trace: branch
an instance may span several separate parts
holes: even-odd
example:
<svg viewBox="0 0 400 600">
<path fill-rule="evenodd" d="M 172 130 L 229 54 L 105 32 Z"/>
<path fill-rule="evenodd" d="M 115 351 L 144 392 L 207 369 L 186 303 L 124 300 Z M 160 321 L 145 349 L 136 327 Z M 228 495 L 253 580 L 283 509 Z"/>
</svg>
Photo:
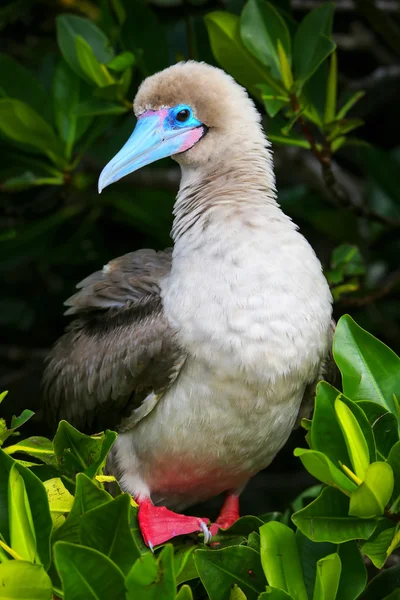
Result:
<svg viewBox="0 0 400 600">
<path fill-rule="evenodd" d="M 373 303 L 382 299 L 389 295 L 393 290 L 400 282 L 400 268 L 389 275 L 383 285 L 379 288 L 364 296 L 360 297 L 355 297 L 343 298 L 340 303 L 347 306 L 363 307 Z"/>
</svg>

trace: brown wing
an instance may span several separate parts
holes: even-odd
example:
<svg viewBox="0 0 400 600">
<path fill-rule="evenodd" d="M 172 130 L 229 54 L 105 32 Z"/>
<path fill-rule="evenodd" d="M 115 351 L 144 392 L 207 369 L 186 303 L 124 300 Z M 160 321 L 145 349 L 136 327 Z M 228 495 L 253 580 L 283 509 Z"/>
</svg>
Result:
<svg viewBox="0 0 400 600">
<path fill-rule="evenodd" d="M 66 313 L 77 316 L 51 351 L 44 376 L 45 410 L 53 424 L 64 418 L 82 431 L 94 432 L 109 428 L 127 429 L 151 411 L 163 393 L 177 377 L 186 357 L 176 342 L 174 334 L 164 316 L 160 291 L 160 280 L 169 274 L 171 266 L 171 251 L 157 252 L 150 250 L 139 250 L 116 259 L 78 284 L 79 292 L 65 302 L 69 308 Z"/>
</svg>

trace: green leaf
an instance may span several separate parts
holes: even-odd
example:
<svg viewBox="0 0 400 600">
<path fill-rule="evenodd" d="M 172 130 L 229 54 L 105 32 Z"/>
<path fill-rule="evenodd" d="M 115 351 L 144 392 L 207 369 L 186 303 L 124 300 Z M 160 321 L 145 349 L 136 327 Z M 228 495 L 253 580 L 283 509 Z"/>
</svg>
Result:
<svg viewBox="0 0 400 600">
<path fill-rule="evenodd" d="M 357 485 L 351 480 L 337 467 L 336 467 L 326 455 L 320 452 L 313 450 L 309 450 L 301 448 L 295 448 L 294 455 L 299 457 L 307 471 L 316 478 L 326 484 L 338 488 L 345 493 L 349 495 L 357 489 Z"/>
<path fill-rule="evenodd" d="M 375 402 L 364 401 L 360 401 L 356 404 L 363 410 L 367 417 L 372 429 L 376 445 L 377 451 L 385 458 L 387 458 L 391 449 L 399 439 L 398 423 L 396 416 L 381 405 Z"/>
<path fill-rule="evenodd" d="M 76 73 L 71 69 L 65 61 L 61 59 L 57 65 L 54 74 L 52 82 L 52 96 L 54 116 L 58 132 L 61 138 L 65 143 L 66 147 L 65 154 L 68 159 L 71 157 L 73 146 L 81 137 L 90 125 L 93 120 L 88 118 L 78 118 L 76 112 L 77 107 L 80 101 L 82 89 L 85 84 L 80 79 Z"/>
<path fill-rule="evenodd" d="M 173 549 L 172 545 L 168 544 L 163 549 L 156 561 L 153 555 L 149 552 L 138 559 L 132 567 L 126 578 L 127 596 L 127 600 L 135 600 L 139 598 L 142 600 L 175 600 L 176 586 L 173 564 Z"/>
<path fill-rule="evenodd" d="M 56 164 L 60 166 L 64 166 L 62 145 L 51 128 L 46 121 L 27 104 L 15 99 L 0 99 L 0 130 L 8 137 L 13 140 L 30 146 L 40 151 L 47 156 Z"/>
<path fill-rule="evenodd" d="M 365 93 L 364 91 L 358 91 L 353 94 L 349 98 L 338 112 L 337 115 L 337 119 L 341 119 L 345 118 L 347 114 L 354 105 L 363 97 L 364 97 Z"/>
<path fill-rule="evenodd" d="M 324 541 L 334 543 L 342 543 L 350 540 L 361 539 L 368 539 L 378 525 L 379 519 L 360 519 L 356 517 L 348 515 L 349 509 L 349 499 L 336 489 L 328 487 L 323 489 L 319 497 L 303 509 L 299 511 L 292 516 L 292 520 L 302 533 L 312 540 L 318 542 Z"/>
<path fill-rule="evenodd" d="M 388 456 L 388 463 L 391 467 L 393 471 L 394 477 L 394 485 L 393 496 L 397 499 L 400 495 L 400 441 L 397 441 L 391 449 Z"/>
<path fill-rule="evenodd" d="M 75 49 L 79 64 L 86 77 L 97 86 L 101 88 L 115 84 L 115 81 L 108 71 L 106 66 L 97 60 L 91 47 L 80 35 L 75 38 Z"/>
<path fill-rule="evenodd" d="M 281 50 L 285 54 L 287 63 L 290 68 L 291 56 L 291 43 L 289 31 L 284 20 L 272 4 L 264 0 L 248 0 L 243 10 L 241 18 L 240 29 L 241 37 L 246 47 L 258 60 L 270 70 L 272 75 L 276 79 L 283 79 L 278 47 L 278 41 L 281 45 Z"/>
<path fill-rule="evenodd" d="M 54 453 L 52 442 L 46 438 L 38 436 L 32 436 L 34 437 L 27 438 L 15 444 L 4 449 L 7 454 L 22 453 L 28 454 L 30 456 L 40 459 L 43 463 L 55 466 L 57 465 L 57 460 Z"/>
<path fill-rule="evenodd" d="M 356 324 L 349 315 L 344 315 L 339 321 L 336 328 L 333 345 L 333 349 L 335 360 L 342 374 L 343 390 L 344 394 L 354 400 L 370 400 L 378 403 L 395 414 L 399 418 L 393 394 L 400 395 L 400 358 L 384 344 Z"/>
<path fill-rule="evenodd" d="M 12 429 L 16 429 L 20 427 L 30 419 L 34 414 L 34 412 L 30 410 L 25 409 L 21 414 L 19 417 L 13 416 L 12 415 L 11 423 L 11 427 Z"/>
<path fill-rule="evenodd" d="M 400 587 L 400 566 L 399 564 L 394 567 L 384 570 L 371 580 L 366 589 L 359 598 L 359 600 L 385 600 L 388 594 L 391 594 L 395 589 L 397 592 Z M 396 597 L 390 596 L 391 600 L 395 600 Z"/>
<path fill-rule="evenodd" d="M 63 585 L 64 600 L 101 600 L 105 598 L 111 598 L 115 600 L 126 600 L 125 589 L 123 574 L 111 560 L 96 550 L 65 542 L 57 542 L 54 547 L 55 563 Z"/>
<path fill-rule="evenodd" d="M 396 530 L 396 526 L 390 521 L 386 519 L 379 525 L 369 540 L 362 545 L 362 552 L 369 557 L 374 566 L 381 570 L 388 557 L 388 550 L 393 540 Z"/>
<path fill-rule="evenodd" d="M 112 103 L 107 101 L 100 98 L 94 98 L 83 103 L 79 104 L 76 110 L 76 114 L 80 116 L 112 115 L 118 115 L 126 113 L 129 109 L 121 104 Z"/>
<path fill-rule="evenodd" d="M 276 116 L 282 107 L 286 106 L 290 101 L 289 97 L 285 96 L 279 95 L 269 86 L 266 84 L 259 84 L 258 87 L 261 92 L 261 97 L 263 101 L 268 115 L 272 118 Z"/>
<path fill-rule="evenodd" d="M 51 113 L 47 95 L 38 78 L 29 70 L 20 64 L 10 56 L 0 53 L 0 86 L 4 93 L 7 97 L 16 99 L 26 103 L 37 113 L 41 115 L 47 122 L 51 123 Z"/>
<path fill-rule="evenodd" d="M 146 0 L 135 0 L 135 3 L 128 0 L 124 0 L 124 6 L 126 13 L 126 19 L 121 31 L 121 38 L 125 49 L 133 52 L 137 58 L 138 66 L 145 77 L 161 70 L 168 66 L 169 49 L 166 31 L 154 10 L 148 4 Z M 153 40 L 157 40 L 156 45 Z"/>
<path fill-rule="evenodd" d="M 71 68 L 81 77 L 90 83 L 90 80 L 80 63 L 77 53 L 75 43 L 78 36 L 84 40 L 90 47 L 94 56 L 99 63 L 106 64 L 110 62 L 114 57 L 114 53 L 106 36 L 95 24 L 88 19 L 70 14 L 58 15 L 56 20 L 58 45 L 64 58 Z"/>
<path fill-rule="evenodd" d="M 133 539 L 129 526 L 130 496 L 127 494 L 122 494 L 112 501 L 101 505 L 83 514 L 80 520 L 80 535 L 81 543 L 87 546 L 97 549 L 103 554 L 107 556 L 118 566 L 126 576 L 135 560 L 140 557 L 140 553 Z"/>
<path fill-rule="evenodd" d="M 65 514 L 70 512 L 74 502 L 74 498 L 66 488 L 59 477 L 55 477 L 44 482 L 44 486 L 47 492 L 50 510 L 54 529 L 56 529 L 62 525 L 65 521 Z"/>
<path fill-rule="evenodd" d="M 261 545 L 261 562 L 268 582 L 271 586 L 284 590 L 297 600 L 307 600 L 307 594 L 305 586 L 294 532 L 289 527 L 277 522 L 265 523 L 260 529 Z"/>
<path fill-rule="evenodd" d="M 113 58 L 107 65 L 107 67 L 117 72 L 121 72 L 132 67 L 136 61 L 135 57 L 133 53 L 128 51 L 125 51 L 118 55 Z"/>
<path fill-rule="evenodd" d="M 337 55 L 334 51 L 331 56 L 329 73 L 328 77 L 327 88 L 325 103 L 324 119 L 324 123 L 329 123 L 335 119 L 336 112 L 337 90 Z"/>
<path fill-rule="evenodd" d="M 65 523 L 53 534 L 53 542 L 60 540 L 76 543 L 80 543 L 80 537 L 79 533 L 80 527 L 80 520 L 81 516 L 93 509 L 106 503 L 111 502 L 112 498 L 107 492 L 101 489 L 85 475 L 81 473 L 76 476 L 76 483 L 75 498 L 70 513 L 67 518 Z"/>
<path fill-rule="evenodd" d="M 335 600 L 339 586 L 339 582 L 342 568 L 341 560 L 337 553 L 333 553 L 319 560 L 317 564 L 317 573 L 313 597 L 313 600 Z"/>
<path fill-rule="evenodd" d="M 309 599 L 312 598 L 317 572 L 317 564 L 319 560 L 336 551 L 337 546 L 334 544 L 326 542 L 315 543 L 307 537 L 298 529 L 295 536 L 305 585 Z M 351 544 L 355 542 L 347 542 Z"/>
<path fill-rule="evenodd" d="M 50 563 L 50 537 L 52 524 L 46 491 L 40 480 L 27 468 L 17 463 L 0 449 L 0 481 L 3 482 L 0 486 L 0 531 L 6 543 L 9 543 L 11 526 L 8 515 L 11 510 L 8 495 L 8 486 L 7 484 L 10 472 L 13 467 L 22 476 L 30 509 L 36 540 L 37 553 L 41 562 L 47 571 Z"/>
<path fill-rule="evenodd" d="M 353 469 L 355 473 L 360 479 L 364 479 L 365 474 L 370 462 L 370 458 L 368 446 L 360 426 L 350 408 L 341 400 L 339 395 L 335 401 L 335 411 L 341 428 L 343 433 Z"/>
<path fill-rule="evenodd" d="M 230 599 L 228 600 L 246 600 L 246 596 L 242 590 L 236 585 L 238 584 L 233 584 L 230 595 Z"/>
<path fill-rule="evenodd" d="M 334 408 L 335 401 L 339 394 L 338 390 L 326 382 L 322 381 L 317 386 L 314 411 L 311 430 L 311 449 L 324 453 L 338 468 L 340 463 L 350 465 L 350 459 L 342 430 L 339 425 Z"/>
<path fill-rule="evenodd" d="M 15 463 L 11 468 L 9 475 L 8 486 L 8 498 L 11 547 L 21 558 L 30 562 L 40 562 L 37 553 L 37 545 L 31 510 L 23 478 L 17 468 Z"/>
<path fill-rule="evenodd" d="M 267 587 L 267 591 L 263 592 L 258 598 L 258 600 L 293 600 L 293 597 L 288 594 L 284 591 L 279 589 L 268 586 Z"/>
<path fill-rule="evenodd" d="M 350 503 L 349 515 L 357 516 L 363 519 L 373 518 L 382 515 L 392 495 L 394 483 L 393 471 L 388 463 L 382 462 L 374 462 L 366 469 L 364 480 L 357 490 L 351 494 Z"/>
<path fill-rule="evenodd" d="M 355 600 L 364 589 L 367 581 L 367 572 L 363 557 L 359 549 L 358 545 L 355 541 L 351 541 L 338 546 L 337 551 L 341 560 L 342 568 L 337 596 L 337 600 Z"/>
<path fill-rule="evenodd" d="M 7 562 L 0 564 L 0 600 L 50 600 L 53 598 L 52 589 L 52 583 L 42 565 L 35 565 L 29 562 L 18 560 L 11 560 Z"/>
<path fill-rule="evenodd" d="M 0 185 L 1 191 L 14 193 L 33 188 L 33 187 L 47 185 L 64 185 L 65 181 L 63 172 L 59 171 L 58 177 L 40 177 L 29 170 L 16 176 L 5 179 Z"/>
<path fill-rule="evenodd" d="M 229 600 L 230 592 L 232 586 L 235 582 L 246 595 L 249 600 L 256 599 L 261 592 L 265 589 L 266 581 L 260 562 L 260 556 L 254 549 L 243 546 L 233 546 L 219 550 L 196 550 L 194 557 L 197 568 L 202 582 L 209 596 L 210 600 Z"/>
<path fill-rule="evenodd" d="M 177 585 L 193 579 L 198 578 L 197 570 L 194 562 L 193 553 L 198 547 L 197 544 L 189 546 L 186 544 L 181 547 L 174 546 L 174 571 L 176 575 L 176 581 Z"/>
<path fill-rule="evenodd" d="M 217 11 L 205 15 L 205 21 L 208 32 L 213 53 L 218 63 L 242 85 L 249 89 L 250 92 L 256 96 L 260 96 L 260 92 L 257 85 L 264 82 L 277 92 L 284 94 L 284 88 L 270 76 L 261 63 L 259 63 L 245 47 L 240 37 L 240 18 L 227 12 Z"/>
<path fill-rule="evenodd" d="M 193 600 L 193 594 L 191 589 L 189 585 L 183 585 L 180 589 L 175 599 L 176 600 Z"/>
<path fill-rule="evenodd" d="M 99 470 L 103 468 L 107 455 L 113 444 L 117 435 L 116 433 L 108 430 L 104 433 L 93 436 L 89 436 L 81 433 L 65 421 L 60 421 L 57 432 L 53 441 L 53 445 L 56 457 L 61 463 L 61 468 L 68 474 L 73 474 L 79 472 L 84 472 L 89 478 L 94 477 Z"/>
<path fill-rule="evenodd" d="M 278 52 L 280 63 L 280 71 L 282 80 L 286 89 L 291 90 L 293 83 L 293 78 L 291 69 L 289 61 L 284 49 L 279 39 L 278 42 Z"/>
<path fill-rule="evenodd" d="M 295 77 L 296 81 L 301 85 L 311 77 L 326 58 L 334 51 L 336 46 L 330 39 L 331 35 L 334 9 L 334 3 L 325 3 L 325 4 L 311 11 L 303 19 L 294 37 L 293 44 L 293 58 Z"/>
</svg>

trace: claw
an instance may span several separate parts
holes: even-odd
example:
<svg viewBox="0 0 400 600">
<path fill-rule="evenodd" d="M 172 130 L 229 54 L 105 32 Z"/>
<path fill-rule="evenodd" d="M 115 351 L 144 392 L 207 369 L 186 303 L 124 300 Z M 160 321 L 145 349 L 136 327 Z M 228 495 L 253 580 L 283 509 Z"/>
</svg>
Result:
<svg viewBox="0 0 400 600">
<path fill-rule="evenodd" d="M 203 532 L 204 536 L 204 544 L 206 545 L 211 541 L 212 537 L 212 535 L 209 529 L 205 523 L 203 522 L 201 522 L 201 528 Z"/>
</svg>

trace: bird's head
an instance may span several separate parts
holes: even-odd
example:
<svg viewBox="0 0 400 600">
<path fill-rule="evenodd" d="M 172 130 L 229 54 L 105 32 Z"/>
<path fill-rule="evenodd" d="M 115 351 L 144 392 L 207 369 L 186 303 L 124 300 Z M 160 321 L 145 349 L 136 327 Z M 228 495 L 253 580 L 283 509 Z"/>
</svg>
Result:
<svg viewBox="0 0 400 600">
<path fill-rule="evenodd" d="M 131 136 L 122 148 L 103 170 L 99 179 L 99 193 L 107 186 L 139 168 L 163 158 L 171 156 L 181 164 L 201 165 L 206 163 L 213 164 L 234 146 L 240 146 L 249 133 L 249 129 L 256 127 L 256 132 L 260 131 L 260 117 L 246 91 L 222 70 L 203 63 L 189 61 L 175 65 L 146 79 L 139 88 L 134 103 L 134 111 L 137 118 L 137 124 Z"/>
</svg>

